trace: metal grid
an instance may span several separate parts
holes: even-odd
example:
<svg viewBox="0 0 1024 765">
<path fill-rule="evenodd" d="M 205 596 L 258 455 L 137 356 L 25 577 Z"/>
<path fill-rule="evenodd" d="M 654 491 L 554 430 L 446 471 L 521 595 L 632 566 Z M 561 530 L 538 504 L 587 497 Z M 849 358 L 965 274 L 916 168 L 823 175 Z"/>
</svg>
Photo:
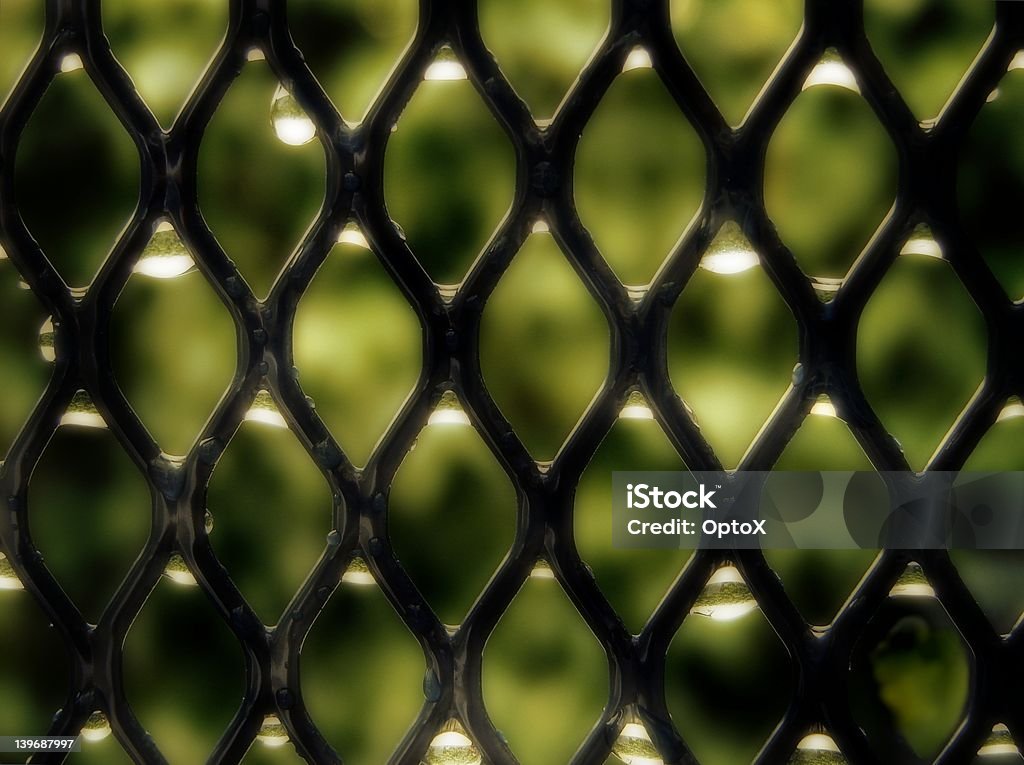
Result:
<svg viewBox="0 0 1024 765">
<path fill-rule="evenodd" d="M 486 714 L 480 682 L 484 643 L 540 556 L 549 558 L 558 580 L 607 652 L 612 688 L 602 718 L 579 748 L 573 763 L 602 763 L 631 709 L 638 710 L 666 764 L 697 762 L 671 721 L 665 698 L 665 656 L 670 641 L 724 553 L 696 553 L 639 635 L 630 635 L 575 550 L 572 501 L 579 478 L 632 389 L 639 386 L 684 462 L 694 470 L 722 467 L 668 380 L 666 349 L 668 315 L 722 221 L 736 219 L 800 325 L 800 375 L 743 460 L 742 469 L 770 469 L 820 393 L 828 393 L 878 470 L 910 469 L 897 443 L 884 429 L 857 384 L 854 340 L 859 314 L 916 222 L 926 221 L 947 245 L 949 262 L 981 310 L 990 333 L 986 383 L 948 435 L 928 467 L 956 470 L 992 424 L 1007 396 L 1024 394 L 1020 349 L 1024 310 L 1009 300 L 957 221 L 954 163 L 968 127 L 1024 42 L 1024 2 L 996 2 L 994 32 L 936 125 L 920 126 L 870 49 L 857 0 L 807 0 L 803 29 L 739 130 L 730 129 L 677 47 L 670 29 L 667 0 L 613 0 L 612 27 L 547 129 L 538 128 L 481 40 L 474 2 L 421 0 L 417 35 L 359 128 L 346 126 L 290 38 L 283 1 L 232 0 L 227 38 L 171 130 L 162 132 L 103 37 L 98 0 L 47 0 L 43 43 L 0 115 L 0 232 L 9 256 L 58 323 L 57 360 L 51 381 L 0 470 L 7 511 L 0 516 L 0 539 L 18 574 L 62 635 L 73 657 L 72 695 L 50 728 L 53 735 L 76 733 L 95 709 L 106 711 L 120 745 L 139 763 L 165 762 L 124 698 L 120 652 L 127 632 L 174 553 L 179 551 L 245 651 L 245 698 L 210 761 L 239 762 L 268 714 L 278 714 L 302 758 L 319 763 L 342 762 L 314 725 L 303 702 L 298 656 L 303 640 L 354 555 L 363 555 L 392 605 L 423 648 L 428 666 L 423 709 L 390 761 L 414 765 L 444 721 L 459 717 L 489 764 L 517 762 Z M 899 152 L 897 203 L 831 303 L 823 304 L 765 214 L 762 188 L 763 161 L 771 133 L 828 47 L 837 48 Z M 632 299 L 599 253 L 573 207 L 572 166 L 578 138 L 633 46 L 649 50 L 654 68 L 705 144 L 708 166 L 706 198 L 698 216 L 640 302 Z M 451 44 L 478 91 L 515 146 L 517 173 L 513 206 L 452 301 L 445 301 L 387 215 L 382 189 L 383 159 L 389 133 L 442 44 Z M 264 302 L 256 299 L 205 223 L 197 202 L 195 166 L 204 129 L 254 46 L 312 118 L 327 152 L 328 183 L 321 213 Z M 606 384 L 549 469 L 539 468 L 488 394 L 479 371 L 478 327 L 485 302 L 541 214 L 612 327 L 612 360 Z M 349 219 L 357 220 L 389 272 L 415 308 L 424 328 L 424 369 L 414 392 L 362 471 L 353 467 L 307 400 L 293 372 L 291 326 L 299 299 Z M 113 306 L 160 217 L 168 216 L 234 318 L 241 371 L 185 460 L 164 456 L 115 383 L 105 340 Z M 449 634 L 403 569 L 388 539 L 388 489 L 401 462 L 443 392 L 455 390 L 475 426 L 512 479 L 519 497 L 517 534 L 510 552 L 455 634 Z M 18 213 L 11 162 L 27 121 L 68 52 L 81 55 L 85 68 L 136 144 L 142 163 L 141 197 L 130 224 L 84 297 L 75 297 L 29 234 Z M 214 467 L 261 386 L 267 388 L 335 492 L 334 526 L 322 556 L 276 627 L 265 628 L 216 558 L 204 529 L 205 492 Z M 46 568 L 27 534 L 27 479 L 77 389 L 87 390 L 123 448 L 147 478 L 153 498 L 153 530 L 145 549 L 95 627 L 89 627 Z M 758 551 L 730 554 L 791 656 L 797 689 L 786 715 L 757 758 L 758 763 L 784 763 L 806 731 L 823 725 L 852 763 L 916 762 L 909 749 L 876 753 L 850 713 L 846 687 L 851 650 L 910 558 L 903 551 L 884 551 L 828 630 L 809 628 Z M 1003 638 L 992 629 L 944 551 L 915 554 L 974 657 L 966 719 L 936 762 L 967 763 L 999 721 L 1024 745 L 1024 627 Z M 36 755 L 36 762 L 60 761 L 64 755 Z"/>
</svg>

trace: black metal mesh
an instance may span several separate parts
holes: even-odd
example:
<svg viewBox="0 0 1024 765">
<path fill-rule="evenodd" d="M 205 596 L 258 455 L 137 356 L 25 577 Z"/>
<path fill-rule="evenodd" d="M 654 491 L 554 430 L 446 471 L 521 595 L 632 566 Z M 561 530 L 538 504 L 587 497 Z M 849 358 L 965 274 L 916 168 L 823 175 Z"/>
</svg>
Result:
<svg viewBox="0 0 1024 765">
<path fill-rule="evenodd" d="M 7 511 L 0 516 L 0 540 L 17 573 L 61 633 L 73 657 L 72 699 L 55 718 L 50 734 L 74 734 L 96 708 L 106 711 L 119 742 L 138 763 L 165 761 L 125 700 L 120 653 L 127 632 L 174 553 L 179 551 L 245 651 L 245 699 L 212 756 L 212 762 L 239 762 L 268 714 L 279 715 L 300 755 L 312 762 L 341 762 L 307 713 L 299 680 L 298 650 L 353 555 L 362 556 L 428 659 L 424 707 L 391 761 L 417 764 L 440 726 L 452 716 L 461 719 L 488 763 L 517 761 L 487 717 L 480 687 L 484 643 L 540 556 L 549 559 L 560 583 L 608 654 L 612 689 L 602 718 L 580 747 L 574 763 L 601 763 L 632 708 L 638 711 L 666 763 L 696 762 L 666 709 L 664 668 L 667 647 L 723 553 L 697 552 L 639 635 L 630 635 L 579 556 L 573 538 L 573 490 L 631 390 L 639 386 L 684 462 L 694 470 L 722 467 L 669 381 L 665 346 L 669 313 L 723 220 L 739 220 L 800 327 L 799 370 L 792 387 L 743 460 L 742 469 L 770 469 L 820 393 L 828 393 L 877 469 L 909 470 L 901 449 L 872 411 L 857 382 L 855 332 L 860 313 L 914 225 L 925 221 L 947 245 L 949 263 L 983 313 L 989 332 L 988 374 L 982 387 L 927 467 L 958 469 L 994 421 L 1007 396 L 1024 394 L 1020 348 L 1023 312 L 1008 299 L 957 220 L 954 165 L 967 129 L 1024 41 L 1024 2 L 997 2 L 994 31 L 936 124 L 920 126 L 868 45 L 857 0 L 807 0 L 804 28 L 739 129 L 729 127 L 675 44 L 666 0 L 614 0 L 611 29 L 549 126 L 540 130 L 482 42 L 474 2 L 422 0 L 417 35 L 359 128 L 346 126 L 289 36 L 285 2 L 232 0 L 228 38 L 172 128 L 163 132 L 112 54 L 102 30 L 98 0 L 47 0 L 44 41 L 0 115 L 0 228 L 8 255 L 55 319 L 57 360 L 52 379 L 0 470 Z M 896 204 L 832 301 L 822 304 L 764 211 L 762 177 L 768 140 L 810 71 L 829 46 L 855 71 L 863 94 L 897 147 L 900 173 Z M 650 52 L 654 68 L 705 144 L 708 165 L 706 198 L 700 213 L 641 301 L 634 301 L 602 258 L 573 207 L 572 167 L 579 136 L 632 48 L 640 43 Z M 451 44 L 474 85 L 514 145 L 518 168 L 513 206 L 453 300 L 445 301 L 388 216 L 383 197 L 383 161 L 388 135 L 438 49 Z M 328 183 L 322 211 L 264 301 L 256 299 L 207 226 L 197 203 L 196 165 L 202 133 L 253 47 L 261 48 L 275 74 L 314 120 L 327 152 Z M 541 214 L 612 326 L 612 362 L 606 384 L 549 469 L 536 464 L 488 394 L 479 371 L 478 328 L 484 304 Z M 362 471 L 353 467 L 306 398 L 293 371 L 291 329 L 298 301 L 348 220 L 356 219 L 391 275 L 411 302 L 425 327 L 424 370 L 417 387 Z M 228 308 L 240 333 L 240 375 L 185 460 L 164 456 L 115 383 L 106 341 L 113 306 L 159 218 L 168 216 Z M 388 533 L 388 492 L 396 471 L 441 395 L 453 389 L 516 487 L 520 502 L 516 539 L 505 560 L 454 635 L 444 628 L 394 555 Z M 142 160 L 142 189 L 134 217 L 85 296 L 74 296 L 21 222 L 14 193 L 13 158 L 26 123 L 67 53 L 79 53 L 87 71 L 132 137 Z M 335 496 L 334 528 L 320 560 L 276 627 L 264 628 L 216 557 L 204 529 L 205 493 L 214 466 L 261 387 L 268 387 L 291 427 L 329 481 Z M 27 479 L 76 391 L 84 388 L 152 489 L 154 527 L 146 548 L 94 628 L 88 625 L 48 571 L 27 535 Z M 807 730 L 826 727 L 851 762 L 915 762 L 909 749 L 877 753 L 852 717 L 847 690 L 851 651 L 908 561 L 908 553 L 885 551 L 828 629 L 813 629 L 803 620 L 760 552 L 729 554 L 745 576 L 764 614 L 791 654 L 797 689 L 787 713 L 756 762 L 784 763 Z M 1024 745 L 1024 627 L 1003 638 L 990 625 L 944 552 L 914 553 L 972 653 L 973 673 L 966 719 L 936 762 L 966 763 L 1000 720 Z M 63 755 L 36 755 L 38 761 L 59 761 Z"/>
</svg>

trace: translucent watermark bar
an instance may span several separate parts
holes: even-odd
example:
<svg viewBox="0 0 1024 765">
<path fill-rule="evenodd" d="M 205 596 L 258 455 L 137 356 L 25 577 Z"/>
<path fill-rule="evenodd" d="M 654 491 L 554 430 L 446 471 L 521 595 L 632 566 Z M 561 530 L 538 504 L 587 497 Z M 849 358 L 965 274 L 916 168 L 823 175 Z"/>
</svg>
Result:
<svg viewBox="0 0 1024 765">
<path fill-rule="evenodd" d="M 613 478 L 612 546 L 625 549 L 1024 549 L 1024 472 L 873 472 L 869 471 L 785 472 L 638 472 L 614 472 Z"/>
</svg>

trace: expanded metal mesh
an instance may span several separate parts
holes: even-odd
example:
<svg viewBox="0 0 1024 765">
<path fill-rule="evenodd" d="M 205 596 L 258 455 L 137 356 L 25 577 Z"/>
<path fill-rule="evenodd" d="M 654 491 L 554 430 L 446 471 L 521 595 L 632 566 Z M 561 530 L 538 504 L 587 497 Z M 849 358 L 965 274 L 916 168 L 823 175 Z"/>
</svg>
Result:
<svg viewBox="0 0 1024 765">
<path fill-rule="evenodd" d="M 43 43 L 0 114 L 0 230 L 9 257 L 55 319 L 57 358 L 52 379 L 0 470 L 7 511 L 0 516 L 0 541 L 20 578 L 61 633 L 73 658 L 71 699 L 53 720 L 51 735 L 75 734 L 96 708 L 107 713 L 118 741 L 137 762 L 165 761 L 126 701 L 120 664 L 125 635 L 175 553 L 181 555 L 245 651 L 245 698 L 210 761 L 239 762 L 268 714 L 278 715 L 301 757 L 316 763 L 342 762 L 317 729 L 303 702 L 298 656 L 304 638 L 354 556 L 362 557 L 427 658 L 423 709 L 390 761 L 415 765 L 445 721 L 458 717 L 489 764 L 517 762 L 488 717 L 480 688 L 484 644 L 540 556 L 549 559 L 559 582 L 607 652 L 612 688 L 602 717 L 578 750 L 573 763 L 603 763 L 628 716 L 638 713 L 666 764 L 697 762 L 669 715 L 665 694 L 665 657 L 669 643 L 724 553 L 701 551 L 692 558 L 639 635 L 630 635 L 577 552 L 573 537 L 573 499 L 581 475 L 633 389 L 640 388 L 684 462 L 695 470 L 722 467 L 669 380 L 666 345 L 669 314 L 722 221 L 738 220 L 800 326 L 799 375 L 739 467 L 769 470 L 820 394 L 828 394 L 878 470 L 908 470 L 906 458 L 863 396 L 855 370 L 857 317 L 914 226 L 925 221 L 947 247 L 949 263 L 982 312 L 988 327 L 988 372 L 984 384 L 927 467 L 958 469 L 1013 395 L 1024 395 L 1021 346 L 1024 311 L 1007 298 L 957 219 L 954 164 L 968 127 L 1024 42 L 1024 2 L 997 2 L 994 31 L 940 118 L 928 127 L 919 124 L 871 50 L 857 0 L 807 0 L 804 27 L 738 130 L 729 127 L 679 50 L 670 29 L 668 0 L 613 0 L 612 27 L 549 126 L 540 129 L 484 44 L 472 1 L 422 0 L 416 37 L 358 128 L 346 125 L 290 37 L 284 1 L 232 0 L 228 36 L 171 130 L 162 130 L 106 43 L 97 0 L 47 0 Z M 832 46 L 856 74 L 862 93 L 898 149 L 899 181 L 895 206 L 831 302 L 823 304 L 765 213 L 762 182 L 767 141 L 814 66 Z M 700 136 L 707 152 L 707 191 L 700 213 L 640 301 L 627 294 L 576 215 L 571 180 L 575 148 L 588 121 L 635 45 L 644 45 L 661 80 Z M 392 128 L 443 44 L 451 44 L 477 90 L 514 145 L 518 169 L 513 206 L 453 299 L 443 297 L 389 218 L 383 196 L 384 151 Z M 265 300 L 257 300 L 204 221 L 197 200 L 196 166 L 203 131 L 254 47 L 262 50 L 272 70 L 314 121 L 327 153 L 328 188 L 321 212 Z M 612 325 L 612 360 L 606 384 L 550 467 L 536 464 L 489 395 L 480 372 L 478 328 L 485 303 L 541 215 Z M 414 392 L 362 470 L 352 465 L 305 396 L 293 371 L 291 330 L 297 303 L 348 221 L 357 220 L 380 259 L 416 310 L 424 328 L 424 369 Z M 168 217 L 232 314 L 239 333 L 240 374 L 185 459 L 169 459 L 150 435 L 114 381 L 106 340 L 113 307 L 158 220 Z M 418 591 L 393 551 L 388 532 L 388 493 L 396 471 L 444 392 L 455 391 L 476 428 L 507 472 L 519 496 L 517 532 L 511 550 L 456 632 L 450 634 Z M 137 146 L 143 167 L 137 212 L 86 294 L 73 294 L 30 235 L 18 212 L 12 160 L 26 123 L 69 53 L 75 53 Z M 204 525 L 206 487 L 215 466 L 259 390 L 266 387 L 335 492 L 334 529 L 314 570 L 275 627 L 263 626 L 213 552 Z M 50 573 L 28 537 L 28 478 L 77 390 L 86 390 L 123 448 L 147 478 L 153 498 L 153 530 L 144 551 L 94 627 L 89 626 Z M 756 759 L 758 763 L 784 763 L 808 730 L 827 729 L 851 763 L 918 761 L 895 737 L 892 751 L 878 752 L 851 716 L 847 677 L 853 648 L 911 557 L 901 551 L 884 551 L 829 628 L 810 628 L 759 551 L 728 553 L 744 575 L 762 611 L 791 654 L 797 689 L 787 713 Z M 965 720 L 936 762 L 967 763 L 998 721 L 1024 746 L 1024 627 L 1001 637 L 988 622 L 945 552 L 914 553 L 970 650 L 973 672 Z M 36 755 L 37 761 L 60 761 L 63 755 Z"/>
</svg>

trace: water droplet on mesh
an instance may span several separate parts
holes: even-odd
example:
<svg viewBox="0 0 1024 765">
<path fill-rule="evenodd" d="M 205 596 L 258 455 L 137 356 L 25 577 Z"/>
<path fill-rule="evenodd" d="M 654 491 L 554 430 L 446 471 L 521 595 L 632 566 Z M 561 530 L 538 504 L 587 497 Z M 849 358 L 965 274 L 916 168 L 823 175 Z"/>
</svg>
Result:
<svg viewBox="0 0 1024 765">
<path fill-rule="evenodd" d="M 0 553 L 0 590 L 20 590 L 25 588 L 20 579 L 15 572 L 12 565 L 4 553 Z"/>
<path fill-rule="evenodd" d="M 471 421 L 461 405 L 455 392 L 450 390 L 443 393 L 436 407 L 428 419 L 428 425 L 471 425 Z"/>
<path fill-rule="evenodd" d="M 740 273 L 759 265 L 760 259 L 753 247 L 736 222 L 730 220 L 723 224 L 709 245 L 700 262 L 701 267 L 714 273 L 728 275 Z"/>
<path fill-rule="evenodd" d="M 98 742 L 108 737 L 111 733 L 111 727 L 108 719 L 103 712 L 97 711 L 91 714 L 87 719 L 81 731 L 81 737 L 88 742 Z"/>
<path fill-rule="evenodd" d="M 84 69 L 84 64 L 79 54 L 75 53 L 65 55 L 61 60 L 60 65 L 60 71 L 63 73 L 68 73 Z"/>
<path fill-rule="evenodd" d="M 626 72 L 637 69 L 646 68 L 652 68 L 653 64 L 649 51 L 642 46 L 635 46 L 630 52 L 625 60 L 622 68 L 622 72 Z"/>
<path fill-rule="evenodd" d="M 106 423 L 98 411 L 88 393 L 80 389 L 74 395 L 59 423 L 61 425 L 65 425 L 98 428 L 106 428 Z"/>
<path fill-rule="evenodd" d="M 1002 723 L 997 723 L 983 745 L 977 752 L 980 757 L 990 757 L 995 758 L 1004 756 L 1015 757 L 1019 763 L 1022 754 L 1013 739 L 1008 727 Z M 997 763 L 1003 760 L 996 760 Z"/>
<path fill-rule="evenodd" d="M 48 317 L 40 328 L 39 335 L 39 347 L 42 358 L 48 362 L 54 362 L 56 358 L 55 347 L 55 332 L 52 317 Z"/>
<path fill-rule="evenodd" d="M 722 566 L 711 576 L 691 609 L 691 613 L 708 617 L 716 621 L 732 621 L 749 613 L 757 608 L 757 602 L 738 569 L 730 564 Z"/>
<path fill-rule="evenodd" d="M 830 47 L 825 52 L 822 57 L 807 77 L 801 90 L 806 90 L 812 87 L 823 85 L 830 85 L 847 89 L 859 94 L 860 90 L 855 74 L 842 59 L 836 48 Z"/>
<path fill-rule="evenodd" d="M 424 79 L 432 81 L 454 81 L 467 79 L 467 74 L 465 69 L 450 46 L 446 44 L 440 48 L 434 60 L 427 68 L 424 74 Z"/>
<path fill-rule="evenodd" d="M 627 765 L 663 765 L 663 760 L 654 745 L 646 729 L 640 722 L 630 722 L 624 726 L 612 748 L 612 753 Z"/>
<path fill-rule="evenodd" d="M 806 736 L 798 743 L 797 748 L 789 761 L 789 765 L 846 765 L 847 761 L 830 735 L 823 733 L 813 733 Z"/>
<path fill-rule="evenodd" d="M 142 252 L 133 270 L 137 273 L 154 278 L 166 279 L 181 276 L 195 270 L 195 264 L 184 244 L 169 221 L 162 221 L 157 227 L 151 239 Z"/>
<path fill-rule="evenodd" d="M 247 421 L 255 422 L 282 428 L 287 428 L 287 423 L 277 406 L 269 391 L 264 389 L 257 392 L 251 405 L 244 418 Z"/>
<path fill-rule="evenodd" d="M 620 419 L 630 419 L 653 420 L 655 416 L 643 394 L 638 390 L 633 390 L 629 394 L 625 403 L 619 414 Z"/>
<path fill-rule="evenodd" d="M 184 586 L 197 586 L 197 581 L 182 556 L 178 553 L 173 553 L 170 558 L 163 573 L 164 576 L 174 583 Z"/>
<path fill-rule="evenodd" d="M 294 146 L 303 145 L 313 140 L 316 134 L 316 126 L 297 101 L 282 85 L 278 85 L 273 96 L 271 107 L 271 122 L 276 135 L 283 143 Z"/>
<path fill-rule="evenodd" d="M 290 741 L 287 729 L 276 715 L 268 715 L 264 719 L 256 738 L 264 745 L 273 748 L 282 746 Z"/>
<path fill-rule="evenodd" d="M 366 249 L 370 249 L 370 245 L 358 225 L 353 221 L 349 221 L 340 233 L 337 239 L 338 244 L 349 244 Z"/>
<path fill-rule="evenodd" d="M 915 562 L 911 562 L 902 573 L 891 589 L 889 595 L 895 597 L 908 597 L 927 598 L 936 596 L 935 590 L 927 578 L 921 566 Z"/>
<path fill-rule="evenodd" d="M 465 730 L 457 720 L 451 720 L 442 727 L 441 732 L 431 741 L 426 754 L 425 765 L 481 765 L 482 757 L 479 751 L 468 736 Z"/>
<path fill-rule="evenodd" d="M 344 573 L 341 581 L 344 583 L 363 586 L 376 584 L 367 562 L 360 556 L 355 556 L 349 564 Z"/>
<path fill-rule="evenodd" d="M 941 259 L 945 259 L 944 250 L 934 237 L 930 228 L 927 224 L 921 223 L 916 226 L 900 251 L 899 255 L 919 255 Z"/>
</svg>

